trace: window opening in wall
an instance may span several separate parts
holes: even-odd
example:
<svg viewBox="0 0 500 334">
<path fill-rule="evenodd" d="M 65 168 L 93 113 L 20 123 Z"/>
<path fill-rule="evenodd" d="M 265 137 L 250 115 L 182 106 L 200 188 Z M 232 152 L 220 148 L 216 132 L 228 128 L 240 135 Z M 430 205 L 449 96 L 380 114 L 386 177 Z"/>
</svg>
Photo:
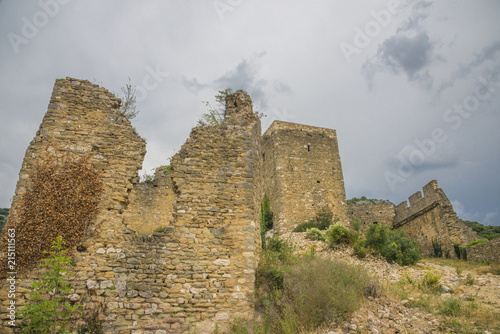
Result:
<svg viewBox="0 0 500 334">
<path fill-rule="evenodd" d="M 307 149 L 309 153 L 310 151 L 310 145 L 307 145 Z"/>
<path fill-rule="evenodd" d="M 317 181 L 318 185 L 320 182 L 318 179 Z"/>
</svg>

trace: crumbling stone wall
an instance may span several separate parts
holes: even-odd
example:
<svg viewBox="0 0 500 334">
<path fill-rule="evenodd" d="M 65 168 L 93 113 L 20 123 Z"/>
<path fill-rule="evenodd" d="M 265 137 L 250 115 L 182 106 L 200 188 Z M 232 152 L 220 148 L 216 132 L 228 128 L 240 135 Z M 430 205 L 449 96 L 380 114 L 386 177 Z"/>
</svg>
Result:
<svg viewBox="0 0 500 334">
<path fill-rule="evenodd" d="M 370 224 L 379 222 L 391 225 L 393 221 L 395 214 L 394 204 L 392 202 L 383 200 L 379 200 L 373 201 L 368 200 L 364 201 L 360 201 L 352 204 L 348 203 L 347 209 L 349 221 L 352 223 L 355 220 L 359 220 L 362 224 L 363 228 L 367 228 Z"/>
<path fill-rule="evenodd" d="M 264 189 L 270 200 L 270 207 L 274 214 L 275 229 L 280 233 L 294 228 L 297 224 L 314 217 L 318 210 L 323 207 L 329 207 L 334 214 L 334 218 L 347 223 L 347 207 L 343 176 L 336 134 L 335 130 L 279 121 L 274 121 L 263 136 L 264 148 L 264 174 L 265 182 Z"/>
<path fill-rule="evenodd" d="M 396 207 L 396 213 L 393 226 L 398 229 L 404 229 L 408 235 L 417 241 L 424 256 L 429 256 L 433 254 L 432 240 L 436 240 L 442 245 L 443 249 L 450 250 L 450 255 L 454 257 L 453 244 L 466 244 L 478 238 L 478 235 L 471 229 L 464 224 L 460 222 L 449 200 L 442 189 L 438 187 L 437 181 L 433 180 L 423 187 L 424 198 L 420 190 L 409 197 L 409 207 L 407 201 L 403 202 Z"/>
<path fill-rule="evenodd" d="M 123 215 L 128 229 L 132 232 L 142 234 L 153 233 L 154 231 L 163 227 L 170 226 L 173 219 L 172 212 L 173 204 L 175 197 L 172 187 L 171 174 L 161 167 L 155 171 L 154 179 L 150 181 L 135 184 L 129 196 L 130 203 Z"/>
<path fill-rule="evenodd" d="M 95 253 L 92 246 L 106 240 L 110 245 L 125 239 L 122 232 L 127 230 L 122 215 L 129 202 L 129 194 L 138 178 L 137 172 L 141 167 L 145 151 L 145 141 L 139 136 L 126 118 L 119 113 L 120 101 L 107 90 L 84 80 L 68 78 L 56 80 L 47 112 L 34 139 L 26 151 L 11 208 L 11 212 L 4 231 L 16 227 L 16 209 L 21 197 L 29 186 L 29 174 L 51 155 L 58 156 L 69 154 L 77 157 L 87 155 L 91 164 L 102 172 L 102 191 L 96 219 L 91 228 L 92 233 L 78 248 L 83 252 L 79 259 L 88 258 L 89 264 L 85 276 L 96 275 L 97 261 L 91 256 Z M 18 306 L 25 302 L 24 293 L 29 286 L 29 280 L 19 274 L 17 282 L 19 289 L 16 295 L 16 302 Z M 6 332 L 11 329 L 7 325 L 5 304 L 10 302 L 3 293 L 0 297 L 2 306 L 0 316 Z M 6 266 L 6 239 L 2 239 L 1 261 L 2 266 Z M 85 291 L 78 290 L 80 299 Z M 34 271 L 31 277 L 37 277 Z M 5 291 L 3 285 L 0 290 Z"/>
<path fill-rule="evenodd" d="M 500 238 L 496 238 L 485 243 L 474 246 L 467 248 L 467 256 L 468 260 L 475 261 L 485 261 L 500 262 Z"/>
<path fill-rule="evenodd" d="M 105 333 L 135 334 L 185 333 L 189 330 L 201 333 L 226 332 L 235 317 L 252 317 L 255 270 L 261 245 L 259 219 L 262 196 L 262 150 L 260 120 L 253 112 L 250 97 L 240 91 L 228 97 L 226 108 L 226 122 L 219 126 L 194 128 L 189 138 L 172 160 L 172 174 L 157 174 L 157 184 L 138 184 L 137 171 L 142 164 L 145 142 L 118 112 L 119 101 L 104 89 L 85 81 L 67 78 L 57 81 L 48 111 L 34 141 L 28 148 L 16 194 L 20 194 L 27 185 L 24 177 L 46 154 L 70 151 L 76 154 L 90 154 L 92 163 L 103 172 L 103 189 L 93 233 L 74 251 L 75 269 L 70 300 L 85 304 L 85 315 L 97 312 Z M 36 279 L 38 274 L 36 269 L 26 277 L 17 279 L 16 303 L 20 306 L 25 302 L 31 279 Z M 10 334 L 6 306 L 10 301 L 3 285 L 0 290 L 1 318 L 3 331 Z M 8 225 L 15 228 L 15 219 Z M 158 226 L 164 228 L 152 233 Z"/>
</svg>

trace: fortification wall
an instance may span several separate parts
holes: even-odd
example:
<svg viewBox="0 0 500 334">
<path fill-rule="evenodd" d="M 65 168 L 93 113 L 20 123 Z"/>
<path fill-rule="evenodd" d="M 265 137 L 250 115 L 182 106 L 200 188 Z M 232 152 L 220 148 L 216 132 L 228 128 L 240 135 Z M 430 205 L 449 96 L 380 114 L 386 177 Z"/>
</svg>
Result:
<svg viewBox="0 0 500 334">
<path fill-rule="evenodd" d="M 496 238 L 485 243 L 467 248 L 467 256 L 468 260 L 475 261 L 485 261 L 500 262 L 500 238 Z"/>
<path fill-rule="evenodd" d="M 157 185 L 139 184 L 137 174 L 145 152 L 143 139 L 138 136 L 128 121 L 118 113 L 119 102 L 109 92 L 86 81 L 67 78 L 57 81 L 48 111 L 38 133 L 26 153 L 16 195 L 20 196 L 27 185 L 25 176 L 49 152 L 57 154 L 68 151 L 78 154 L 90 154 L 92 163 L 103 171 L 104 187 L 94 230 L 73 253 L 75 263 L 70 300 L 85 304 L 85 316 L 97 313 L 105 333 L 137 334 L 154 333 L 185 333 L 190 328 L 198 333 L 212 333 L 217 323 L 219 332 L 225 332 L 235 317 L 252 317 L 254 280 L 260 246 L 260 202 L 262 198 L 262 171 L 260 121 L 253 113 L 250 99 L 244 92 L 238 92 L 228 98 L 226 123 L 216 127 L 193 128 L 189 138 L 172 160 L 172 174 L 157 176 Z M 18 306 L 25 304 L 32 279 L 37 279 L 39 272 L 33 269 L 27 276 L 16 278 L 16 302 Z M 0 286 L 1 320 L 5 333 L 12 333 L 6 307 L 9 303 L 7 284 L 4 280 Z M 161 232 L 149 233 L 161 226 L 165 227 Z M 8 225 L 15 228 L 15 220 L 10 220 Z"/>
<path fill-rule="evenodd" d="M 298 224 L 314 217 L 318 210 L 323 207 L 331 208 L 335 218 L 347 224 L 347 209 L 343 176 L 336 134 L 335 130 L 279 121 L 274 121 L 263 136 L 264 148 L 264 162 L 265 192 L 270 200 L 270 207 L 274 214 L 275 231 L 282 232 L 292 229 Z"/>
<path fill-rule="evenodd" d="M 359 220 L 364 228 L 366 228 L 373 223 L 379 223 L 379 222 L 391 225 L 393 221 L 395 214 L 394 204 L 389 201 L 377 201 L 374 203 L 370 201 L 362 201 L 355 203 L 347 205 L 348 218 L 351 223 L 355 220 Z"/>
<path fill-rule="evenodd" d="M 424 196 L 422 198 L 422 192 L 418 191 L 409 197 L 409 207 L 407 201 L 400 203 L 396 208 L 396 214 L 394 218 L 394 228 L 406 230 L 407 234 L 418 242 L 424 256 L 429 256 L 433 254 L 432 240 L 436 240 L 442 245 L 443 249 L 449 250 L 451 256 L 454 256 L 453 248 L 453 244 L 466 244 L 478 238 L 477 234 L 467 226 L 460 222 L 449 200 L 442 189 L 438 185 L 437 181 L 433 180 L 423 187 L 423 192 Z"/>
</svg>

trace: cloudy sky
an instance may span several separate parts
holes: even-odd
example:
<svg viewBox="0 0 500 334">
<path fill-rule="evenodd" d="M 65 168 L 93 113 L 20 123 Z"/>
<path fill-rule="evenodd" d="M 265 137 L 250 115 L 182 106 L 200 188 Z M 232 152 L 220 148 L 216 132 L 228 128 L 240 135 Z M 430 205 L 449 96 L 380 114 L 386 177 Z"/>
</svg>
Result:
<svg viewBox="0 0 500 334">
<path fill-rule="evenodd" d="M 363 196 L 386 199 L 398 204 L 433 179 L 437 179 L 462 218 L 500 226 L 500 130 L 500 19 L 500 2 L 495 0 L 381 1 L 215 0 L 138 1 L 52 0 L 28 1 L 0 0 L 0 130 L 2 135 L 0 143 L 0 207 L 9 207 L 24 154 L 45 113 L 55 79 L 68 76 L 93 81 L 116 93 L 131 79 L 137 90 L 140 114 L 132 123 L 148 143 L 143 173 L 165 163 L 180 147 L 206 108 L 201 101 L 212 101 L 217 90 L 229 87 L 247 90 L 257 109 L 267 115 L 263 120 L 263 130 L 275 119 L 337 129 L 348 198 Z"/>
</svg>

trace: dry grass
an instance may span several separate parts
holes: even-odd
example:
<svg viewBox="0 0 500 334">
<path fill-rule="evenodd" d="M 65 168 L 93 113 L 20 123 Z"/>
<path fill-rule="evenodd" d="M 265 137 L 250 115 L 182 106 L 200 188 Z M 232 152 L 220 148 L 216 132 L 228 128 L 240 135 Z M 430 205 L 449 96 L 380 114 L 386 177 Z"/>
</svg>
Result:
<svg viewBox="0 0 500 334">
<path fill-rule="evenodd" d="M 500 275 L 500 263 L 485 262 L 481 262 L 465 261 L 458 259 L 432 258 L 426 258 L 425 262 L 431 263 L 442 266 L 447 266 L 456 268 L 460 273 L 464 271 L 468 271 L 473 272 L 477 274 L 484 275 L 490 273 L 494 275 Z"/>
<path fill-rule="evenodd" d="M 409 300 L 407 306 L 417 308 L 423 311 L 442 316 L 445 325 L 454 330 L 455 333 L 482 333 L 487 330 L 493 333 L 500 333 L 500 314 L 488 307 L 476 301 L 473 295 L 465 299 L 460 298 L 461 289 L 457 289 L 450 295 L 443 294 L 438 284 L 427 284 L 423 280 L 428 276 L 424 275 L 424 279 L 420 280 L 413 277 L 404 271 L 400 280 L 397 284 L 391 284 L 386 287 L 387 294 L 392 298 L 398 300 Z M 465 262 L 461 261 L 440 259 L 433 259 L 429 262 L 445 265 L 462 265 L 466 271 L 478 270 L 488 272 L 497 267 L 486 264 L 478 264 Z"/>
</svg>

